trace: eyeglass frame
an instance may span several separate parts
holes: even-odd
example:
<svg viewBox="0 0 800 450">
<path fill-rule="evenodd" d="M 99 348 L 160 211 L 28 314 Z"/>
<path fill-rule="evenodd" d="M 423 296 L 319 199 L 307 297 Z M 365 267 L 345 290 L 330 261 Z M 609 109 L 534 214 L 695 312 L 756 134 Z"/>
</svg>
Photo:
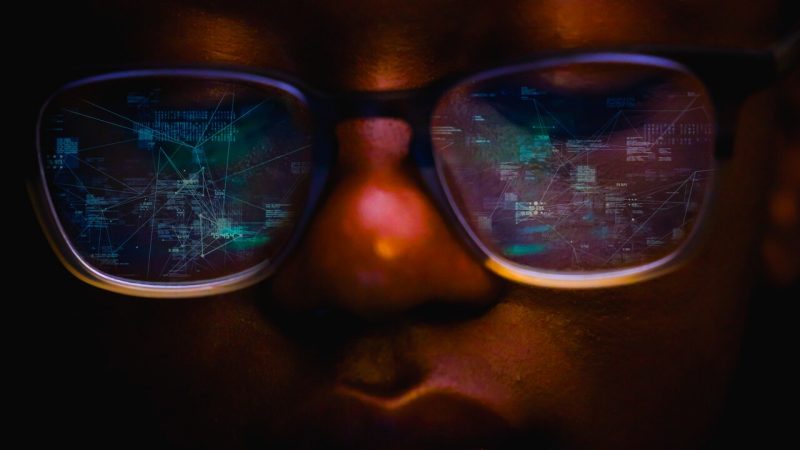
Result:
<svg viewBox="0 0 800 450">
<path fill-rule="evenodd" d="M 574 289 L 610 287 L 630 284 L 661 276 L 681 266 L 696 250 L 703 229 L 693 231 L 687 242 L 669 255 L 644 265 L 601 272 L 557 274 L 533 270 L 495 256 L 474 233 L 456 206 L 446 184 L 435 154 L 430 125 L 438 101 L 451 89 L 468 81 L 523 68 L 540 69 L 547 66 L 575 62 L 659 62 L 658 67 L 671 67 L 694 76 L 705 86 L 716 112 L 714 160 L 717 165 L 729 160 L 733 154 L 735 125 L 740 107 L 747 97 L 777 81 L 796 67 L 800 58 L 800 33 L 795 33 L 767 50 L 745 50 L 640 46 L 612 49 L 587 49 L 542 53 L 488 68 L 479 69 L 446 77 L 418 88 L 383 91 L 350 91 L 331 93 L 316 89 L 289 75 L 274 71 L 224 66 L 160 66 L 108 72 L 81 77 L 55 91 L 45 102 L 39 111 L 36 129 L 37 170 L 28 178 L 27 187 L 36 215 L 52 248 L 63 264 L 74 276 L 95 287 L 126 295 L 159 298 L 203 297 L 240 290 L 260 282 L 272 275 L 297 246 L 326 194 L 330 172 L 339 155 L 335 127 L 344 120 L 382 117 L 404 120 L 411 128 L 409 156 L 416 166 L 427 193 L 452 229 L 475 257 L 481 258 L 486 268 L 509 280 L 539 287 Z M 155 282 L 133 281 L 103 273 L 84 260 L 70 242 L 57 217 L 45 176 L 41 136 L 42 117 L 52 99 L 73 88 L 99 82 L 123 79 L 146 78 L 155 76 L 178 77 L 236 82 L 285 90 L 308 107 L 313 129 L 311 148 L 313 162 L 307 201 L 288 241 L 274 258 L 234 274 L 197 282 Z M 706 205 L 712 203 L 716 185 L 716 181 L 709 189 Z M 700 223 L 706 211 L 701 211 Z"/>
</svg>

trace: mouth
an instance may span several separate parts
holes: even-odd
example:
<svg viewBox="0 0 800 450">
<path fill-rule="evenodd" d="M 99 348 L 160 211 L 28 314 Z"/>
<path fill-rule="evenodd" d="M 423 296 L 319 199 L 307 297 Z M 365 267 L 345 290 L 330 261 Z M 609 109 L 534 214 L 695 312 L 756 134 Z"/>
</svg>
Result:
<svg viewBox="0 0 800 450">
<path fill-rule="evenodd" d="M 270 435 L 280 436 L 281 448 L 324 450 L 522 450 L 553 449 L 565 443 L 558 418 L 548 414 L 549 407 L 521 407 L 515 390 L 475 365 L 471 358 L 455 354 L 443 358 L 437 353 L 438 343 L 426 347 L 419 342 L 426 338 L 413 335 L 414 330 L 406 322 L 374 329 L 360 321 L 348 321 L 323 315 L 307 333 L 301 333 L 298 338 L 311 336 L 315 339 L 305 342 L 318 365 L 314 366 L 315 379 L 297 399 L 277 428 L 271 427 Z M 425 323 L 430 323 L 431 312 L 426 310 Z M 326 336 L 331 338 L 320 343 L 317 336 Z M 447 326 L 449 322 L 433 322 L 438 326 Z M 534 410 L 536 417 L 528 417 Z"/>
<path fill-rule="evenodd" d="M 306 412 L 312 415 L 313 432 L 322 441 L 313 443 L 313 448 L 349 450 L 400 450 L 466 449 L 500 450 L 523 449 L 531 450 L 552 448 L 551 435 L 543 430 L 519 429 L 479 401 L 457 392 L 421 386 L 392 398 L 377 397 L 347 386 L 339 385 L 323 400 L 316 401 Z"/>
</svg>

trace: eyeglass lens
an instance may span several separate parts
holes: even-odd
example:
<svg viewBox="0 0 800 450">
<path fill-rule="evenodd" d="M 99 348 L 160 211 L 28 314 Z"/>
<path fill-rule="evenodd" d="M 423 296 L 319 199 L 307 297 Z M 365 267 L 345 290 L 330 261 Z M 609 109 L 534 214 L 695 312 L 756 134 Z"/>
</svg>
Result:
<svg viewBox="0 0 800 450">
<path fill-rule="evenodd" d="M 270 261 L 286 244 L 306 201 L 312 161 L 308 110 L 301 100 L 280 88 L 229 81 L 216 81 L 183 77 L 142 77 L 95 82 L 64 91 L 49 102 L 40 121 L 40 144 L 43 169 L 53 206 L 68 241 L 79 256 L 98 271 L 128 280 L 165 283 L 203 281 L 236 273 Z"/>
<path fill-rule="evenodd" d="M 675 252 L 689 237 L 707 199 L 714 160 L 714 109 L 702 83 L 694 75 L 666 64 L 598 60 L 559 63 L 536 67 L 520 67 L 470 80 L 449 91 L 436 105 L 431 130 L 440 174 L 465 226 L 488 253 L 523 268 L 556 273 L 600 272 L 648 264 Z"/>
</svg>

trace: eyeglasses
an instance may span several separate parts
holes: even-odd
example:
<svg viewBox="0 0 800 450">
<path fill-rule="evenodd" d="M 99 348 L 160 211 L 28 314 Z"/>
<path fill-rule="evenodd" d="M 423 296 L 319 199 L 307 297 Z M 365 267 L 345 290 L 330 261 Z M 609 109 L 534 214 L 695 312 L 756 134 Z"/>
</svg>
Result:
<svg viewBox="0 0 800 450">
<path fill-rule="evenodd" d="M 40 220 L 61 260 L 80 279 L 107 290 L 144 297 L 181 297 L 219 294 L 254 284 L 273 273 L 298 242 L 315 212 L 336 158 L 335 124 L 347 118 L 392 117 L 407 120 L 413 131 L 410 153 L 430 196 L 468 248 L 493 272 L 515 281 L 538 286 L 576 288 L 617 286 L 659 276 L 682 264 L 697 246 L 715 189 L 716 172 L 732 152 L 733 127 L 738 107 L 749 94 L 770 84 L 797 62 L 798 38 L 794 37 L 769 51 L 757 52 L 647 48 L 549 55 L 440 81 L 419 89 L 387 92 L 321 93 L 287 76 L 216 69 L 176 68 L 123 71 L 85 78 L 59 89 L 41 109 L 37 130 L 38 179 L 31 185 Z"/>
</svg>

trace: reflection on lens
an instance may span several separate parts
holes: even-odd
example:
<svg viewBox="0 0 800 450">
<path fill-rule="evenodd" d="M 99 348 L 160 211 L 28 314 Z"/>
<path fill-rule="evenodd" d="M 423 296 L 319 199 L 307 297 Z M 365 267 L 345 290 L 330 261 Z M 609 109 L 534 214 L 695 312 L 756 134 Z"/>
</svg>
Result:
<svg viewBox="0 0 800 450">
<path fill-rule="evenodd" d="M 468 81 L 447 92 L 436 107 L 432 127 L 435 151 L 442 178 L 463 221 L 482 246 L 495 256 L 534 270 L 557 273 L 605 271 L 643 265 L 670 255 L 688 240 L 709 191 L 713 171 L 714 111 L 703 85 L 693 76 L 677 68 L 655 64 L 597 61 L 561 63 L 535 67 L 523 67 Z"/>
<path fill-rule="evenodd" d="M 97 82 L 77 87 L 56 96 L 45 109 L 40 125 L 40 141 L 43 169 L 54 209 L 69 242 L 81 258 L 100 272 L 128 280 L 171 283 L 209 280 L 240 272 L 271 260 L 285 246 L 305 202 L 311 161 L 310 134 L 304 104 L 289 93 L 272 87 L 178 77 L 144 77 Z"/>
</svg>

